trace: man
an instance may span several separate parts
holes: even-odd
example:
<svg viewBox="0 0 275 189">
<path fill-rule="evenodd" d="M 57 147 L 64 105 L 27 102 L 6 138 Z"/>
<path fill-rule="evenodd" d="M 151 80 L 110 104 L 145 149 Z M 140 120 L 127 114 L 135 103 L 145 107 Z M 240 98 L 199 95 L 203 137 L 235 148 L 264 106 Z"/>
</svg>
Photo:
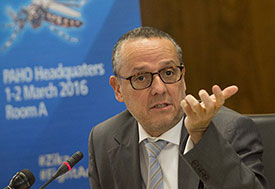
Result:
<svg viewBox="0 0 275 189">
<path fill-rule="evenodd" d="M 168 34 L 151 27 L 142 27 L 133 30 L 123 35 L 114 47 L 112 59 L 114 75 L 110 77 L 110 84 L 114 91 L 117 100 L 125 103 L 127 110 L 94 127 L 91 132 L 89 140 L 89 176 L 91 189 L 104 188 L 108 189 L 115 188 L 123 189 L 160 188 L 172 189 L 181 188 L 191 189 L 204 188 L 218 189 L 259 188 L 267 188 L 268 184 L 263 174 L 263 165 L 261 160 L 263 148 L 254 124 L 251 120 L 222 106 L 225 100 L 235 94 L 238 89 L 235 85 L 222 90 L 216 84 L 212 89 L 213 95 L 209 95 L 204 89 L 199 91 L 200 102 L 190 95 L 185 94 L 186 86 L 184 78 L 185 69 L 183 64 L 181 49 Z"/>
</svg>

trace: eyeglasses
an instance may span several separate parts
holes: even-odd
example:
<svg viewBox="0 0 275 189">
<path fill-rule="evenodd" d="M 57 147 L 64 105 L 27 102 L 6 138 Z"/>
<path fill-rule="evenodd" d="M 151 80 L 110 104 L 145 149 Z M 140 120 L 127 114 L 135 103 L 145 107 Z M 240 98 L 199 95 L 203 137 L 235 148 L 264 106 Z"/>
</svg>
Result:
<svg viewBox="0 0 275 189">
<path fill-rule="evenodd" d="M 182 71 L 184 67 L 183 65 L 179 66 L 175 66 L 167 67 L 158 71 L 158 72 L 153 73 L 151 72 L 146 72 L 138 73 L 127 78 L 117 75 L 117 77 L 122 79 L 129 80 L 133 89 L 138 90 L 140 90 L 148 88 L 152 85 L 154 75 L 157 74 L 160 78 L 165 84 L 171 84 L 179 81 L 182 77 Z"/>
</svg>

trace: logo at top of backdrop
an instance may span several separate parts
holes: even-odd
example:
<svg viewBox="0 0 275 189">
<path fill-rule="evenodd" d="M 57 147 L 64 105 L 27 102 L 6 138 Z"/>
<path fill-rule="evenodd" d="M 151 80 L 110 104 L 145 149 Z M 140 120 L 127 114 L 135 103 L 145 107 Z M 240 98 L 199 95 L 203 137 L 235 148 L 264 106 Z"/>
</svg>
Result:
<svg viewBox="0 0 275 189">
<path fill-rule="evenodd" d="M 77 37 L 73 37 L 65 32 L 73 28 L 79 28 L 84 22 L 80 20 L 81 14 L 78 10 L 85 4 L 87 0 L 32 0 L 32 2 L 25 7 L 23 5 L 16 13 L 11 7 L 6 7 L 7 13 L 12 20 L 12 23 L 6 24 L 5 27 L 14 29 L 9 39 L 5 43 L 2 47 L 2 51 L 4 51 L 11 47 L 18 34 L 24 29 L 26 24 L 29 23 L 32 29 L 36 29 L 42 26 L 44 20 L 51 31 L 55 33 L 61 38 L 65 40 L 73 43 L 77 43 L 79 41 Z M 66 29 L 64 32 L 64 27 Z"/>
</svg>

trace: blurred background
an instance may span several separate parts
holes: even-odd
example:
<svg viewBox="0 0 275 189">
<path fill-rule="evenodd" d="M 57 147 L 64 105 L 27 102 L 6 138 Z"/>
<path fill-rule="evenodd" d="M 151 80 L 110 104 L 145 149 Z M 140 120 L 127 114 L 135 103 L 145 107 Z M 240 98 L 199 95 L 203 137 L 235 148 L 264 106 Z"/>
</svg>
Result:
<svg viewBox="0 0 275 189">
<path fill-rule="evenodd" d="M 172 35 L 183 49 L 183 56 L 186 68 L 186 72 L 187 92 L 196 95 L 200 89 L 204 88 L 210 93 L 213 84 L 219 84 L 222 88 L 235 83 L 239 88 L 239 92 L 226 102 L 226 106 L 245 114 L 268 113 L 275 112 L 275 100 L 274 100 L 275 88 L 275 1 L 271 0 L 260 1 L 260 0 L 196 0 L 192 1 L 184 0 L 140 0 L 141 16 L 142 25 L 147 26 L 153 26 L 165 31 Z"/>
<path fill-rule="evenodd" d="M 9 181 L 16 172 L 26 168 L 31 170 L 34 174 L 36 181 L 32 188 L 37 188 L 51 178 L 62 162 L 66 160 L 75 152 L 80 150 L 85 155 L 82 161 L 74 167 L 72 171 L 54 181 L 50 187 L 55 188 L 88 188 L 88 137 L 92 127 L 125 109 L 124 105 L 115 100 L 112 89 L 109 84 L 109 78 L 112 74 L 111 58 L 112 48 L 120 36 L 131 29 L 141 26 L 153 26 L 170 34 L 179 44 L 183 50 L 183 57 L 186 69 L 187 92 L 199 98 L 197 94 L 200 89 L 205 89 L 211 94 L 211 87 L 215 84 L 225 87 L 234 84 L 239 87 L 239 92 L 231 98 L 227 100 L 225 105 L 243 114 L 252 114 L 275 113 L 275 101 L 273 97 L 275 93 L 275 0 L 190 0 L 37 0 L 24 0 L 20 1 L 0 0 L 0 150 L 0 161 L 2 165 L 0 171 L 0 188 L 8 185 Z M 50 74 L 54 72 L 59 74 Z"/>
</svg>

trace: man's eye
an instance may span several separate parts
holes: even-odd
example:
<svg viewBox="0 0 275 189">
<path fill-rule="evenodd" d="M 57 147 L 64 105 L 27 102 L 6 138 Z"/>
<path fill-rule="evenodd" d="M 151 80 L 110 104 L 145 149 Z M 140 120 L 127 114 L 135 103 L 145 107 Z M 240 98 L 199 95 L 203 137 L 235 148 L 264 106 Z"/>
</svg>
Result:
<svg viewBox="0 0 275 189">
<path fill-rule="evenodd" d="M 141 82 L 145 80 L 147 78 L 143 75 L 139 75 L 135 77 L 134 80 L 134 81 Z"/>
<path fill-rule="evenodd" d="M 146 78 L 143 76 L 138 76 L 137 80 L 142 81 Z"/>
<path fill-rule="evenodd" d="M 171 70 L 167 70 L 166 72 L 165 70 L 165 75 L 168 76 L 170 76 L 174 74 L 175 73 Z"/>
</svg>

